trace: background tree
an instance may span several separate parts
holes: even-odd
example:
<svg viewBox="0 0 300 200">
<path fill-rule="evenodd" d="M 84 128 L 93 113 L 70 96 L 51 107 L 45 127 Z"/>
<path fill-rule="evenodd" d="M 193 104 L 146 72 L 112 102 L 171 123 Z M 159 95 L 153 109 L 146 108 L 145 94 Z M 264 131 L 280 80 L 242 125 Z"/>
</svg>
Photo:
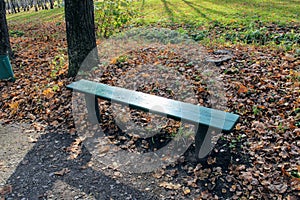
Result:
<svg viewBox="0 0 300 200">
<path fill-rule="evenodd" d="M 95 34 L 94 11 L 94 7 L 93 0 L 65 0 L 65 14 L 67 37 L 68 49 L 69 63 L 68 76 L 75 77 L 79 69 L 88 70 L 97 65 L 98 63 L 98 54 L 96 50 L 96 38 Z M 84 62 L 85 66 L 82 66 L 84 59 L 90 54 L 88 62 Z"/>
<path fill-rule="evenodd" d="M 4 0 L 0 0 L 0 55 L 8 55 L 6 54 L 12 55 L 11 46 L 10 47 L 9 36 L 7 24 L 6 15 L 5 4 Z"/>
</svg>

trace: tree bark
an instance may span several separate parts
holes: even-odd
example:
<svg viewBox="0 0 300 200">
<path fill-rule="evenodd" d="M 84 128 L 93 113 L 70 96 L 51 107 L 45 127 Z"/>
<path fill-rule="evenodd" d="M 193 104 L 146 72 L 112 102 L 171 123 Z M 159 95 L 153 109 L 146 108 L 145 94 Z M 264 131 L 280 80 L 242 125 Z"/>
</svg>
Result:
<svg viewBox="0 0 300 200">
<path fill-rule="evenodd" d="M 12 53 L 9 38 L 9 36 L 7 24 L 6 15 L 5 4 L 4 0 L 0 0 L 0 55 L 10 55 L 11 57 Z"/>
<path fill-rule="evenodd" d="M 53 0 L 49 0 L 50 4 L 50 9 L 54 9 L 54 4 Z"/>
<path fill-rule="evenodd" d="M 99 63 L 97 50 L 96 49 L 96 38 L 95 34 L 94 13 L 94 7 L 93 0 L 65 0 L 65 15 L 67 36 L 68 50 L 69 62 L 68 77 L 75 77 L 79 70 L 79 69 L 87 71 L 94 67 Z M 85 60 L 88 55 L 89 55 L 89 59 Z"/>
</svg>

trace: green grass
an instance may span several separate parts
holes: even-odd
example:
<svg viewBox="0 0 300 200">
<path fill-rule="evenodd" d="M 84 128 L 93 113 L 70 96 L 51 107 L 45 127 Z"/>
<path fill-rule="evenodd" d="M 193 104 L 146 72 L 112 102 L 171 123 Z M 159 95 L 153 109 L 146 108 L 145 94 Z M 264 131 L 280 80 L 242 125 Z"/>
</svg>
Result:
<svg viewBox="0 0 300 200">
<path fill-rule="evenodd" d="M 265 45 L 281 47 L 287 50 L 300 50 L 300 0 L 203 0 L 134 0 L 132 7 L 139 13 L 131 20 L 129 25 L 133 26 L 142 25 L 157 25 L 176 28 L 181 33 L 186 33 L 194 39 L 208 45 L 215 44 L 224 44 L 229 45 L 238 43 L 245 44 Z M 51 21 L 64 21 L 64 8 L 57 8 L 52 10 L 42 10 L 37 12 L 33 11 L 7 15 L 9 24 L 20 23 L 41 23 Z M 97 5 L 102 2 L 96 2 Z"/>
<path fill-rule="evenodd" d="M 243 44 L 265 45 L 282 48 L 286 50 L 299 49 L 300 43 L 300 33 L 299 29 L 300 25 L 300 0 L 287 0 L 283 1 L 277 0 L 189 0 L 140 0 L 135 3 L 136 8 L 140 9 L 140 15 L 134 21 L 138 24 L 157 24 L 171 26 L 175 24 L 180 24 L 175 26 L 179 31 L 188 33 L 194 39 L 207 45 L 216 44 L 225 44 L 229 45 L 238 43 Z M 181 30 L 182 27 L 186 30 Z"/>
<path fill-rule="evenodd" d="M 248 23 L 255 20 L 278 23 L 283 24 L 293 22 L 300 22 L 300 0 L 218 0 L 142 0 L 134 1 L 134 7 L 140 11 L 140 17 L 135 19 L 136 22 L 149 23 L 165 22 L 186 23 L 202 24 L 209 23 L 212 21 L 218 21 L 224 23 L 232 23 L 234 22 L 239 24 Z M 52 10 L 41 10 L 36 13 L 33 9 L 29 12 L 22 12 L 15 14 L 7 14 L 8 21 L 20 21 L 18 20 L 27 21 L 42 21 L 63 20 L 64 10 L 63 8 L 57 8 Z"/>
<path fill-rule="evenodd" d="M 14 14 L 7 14 L 6 16 L 9 23 L 32 23 L 30 22 L 37 23 L 53 21 L 60 21 L 64 20 L 64 8 L 54 8 L 56 9 L 42 10 L 41 10 L 37 12 L 32 9 L 28 12 L 22 12 Z"/>
<path fill-rule="evenodd" d="M 219 21 L 223 23 L 229 23 L 236 22 L 241 24 L 256 20 L 279 23 L 300 22 L 300 0 L 287 0 L 283 1 L 275 0 L 200 0 L 140 0 L 134 4 L 138 8 L 140 8 L 142 17 L 136 20 L 146 23 L 163 22 L 170 21 L 179 23 L 186 22 L 198 24 L 208 23 L 212 21 Z"/>
</svg>

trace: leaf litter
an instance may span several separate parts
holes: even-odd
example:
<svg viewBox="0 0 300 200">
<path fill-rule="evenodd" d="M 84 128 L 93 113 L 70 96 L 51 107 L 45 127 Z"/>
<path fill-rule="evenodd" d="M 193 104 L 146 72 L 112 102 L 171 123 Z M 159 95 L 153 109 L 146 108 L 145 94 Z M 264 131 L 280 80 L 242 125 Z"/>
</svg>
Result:
<svg viewBox="0 0 300 200">
<path fill-rule="evenodd" d="M 299 183 L 300 109 L 299 80 L 300 60 L 299 56 L 293 52 L 285 52 L 279 49 L 272 49 L 263 47 L 235 45 L 227 49 L 232 52 L 233 57 L 219 66 L 219 72 L 222 77 L 226 94 L 228 111 L 238 113 L 242 117 L 233 132 L 221 138 L 209 156 L 205 159 L 197 162 L 191 158 L 194 150 L 193 146 L 175 163 L 151 174 L 133 175 L 127 175 L 116 173 L 117 168 L 112 169 L 115 178 L 129 182 L 141 189 L 150 189 L 163 199 L 182 198 L 207 199 L 221 199 L 225 198 L 240 199 L 296 199 L 299 194 Z M 31 27 L 27 23 L 17 28 L 25 32 L 24 36 L 11 38 L 12 46 L 15 52 L 15 58 L 12 63 L 17 80 L 15 83 L 0 82 L 1 99 L 0 106 L 1 123 L 28 122 L 38 130 L 47 129 L 51 131 L 64 130 L 71 130 L 74 135 L 74 126 L 71 107 L 71 92 L 64 87 L 74 80 L 66 77 L 67 63 L 66 42 L 63 25 L 47 23 L 43 25 Z M 113 85 L 127 85 L 123 83 L 118 82 L 120 77 L 138 63 L 148 59 L 149 63 L 166 63 L 184 75 L 191 82 L 197 98 L 197 103 L 209 107 L 211 103 L 207 101 L 208 92 L 200 81 L 202 77 L 196 69 L 188 65 L 177 55 L 155 49 L 147 49 L 139 52 L 130 52 L 133 58 L 121 63 L 114 61 L 101 77 L 101 82 Z M 101 102 L 101 112 L 103 119 L 102 126 L 109 138 L 110 142 L 130 151 L 138 151 L 142 152 L 153 151 L 161 146 L 156 146 L 149 140 L 144 141 L 132 133 L 123 133 L 112 123 L 114 118 L 107 102 Z M 162 85 L 153 83 L 146 85 L 139 85 L 138 90 L 148 93 L 166 97 L 173 98 L 175 93 L 180 91 L 170 91 Z M 157 144 L 163 145 L 168 135 L 178 131 L 178 122 L 167 120 L 162 125 L 164 129 L 162 136 L 151 138 Z M 131 115 L 138 124 L 146 124 L 152 121 L 153 116 L 146 113 L 130 110 Z M 74 160 L 80 153 L 81 140 L 77 140 L 67 149 Z M 153 75 L 144 73 L 142 77 L 151 79 Z M 58 176 L 69 172 L 65 171 L 57 171 Z M 12 30 L 17 26 L 11 25 Z"/>
</svg>

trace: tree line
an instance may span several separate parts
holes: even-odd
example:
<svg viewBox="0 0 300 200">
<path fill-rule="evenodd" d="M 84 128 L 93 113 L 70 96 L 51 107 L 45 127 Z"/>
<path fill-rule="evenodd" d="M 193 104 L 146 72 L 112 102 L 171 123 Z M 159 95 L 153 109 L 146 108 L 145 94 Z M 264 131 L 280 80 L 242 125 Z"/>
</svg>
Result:
<svg viewBox="0 0 300 200">
<path fill-rule="evenodd" d="M 4 0 L 5 2 L 6 11 L 10 14 L 13 13 L 17 13 L 23 10 L 24 11 L 28 11 L 32 8 L 34 8 L 36 12 L 37 11 L 43 9 L 43 10 L 52 9 L 54 8 L 55 0 Z M 56 0 L 57 5 L 60 6 L 64 1 L 65 0 Z"/>
</svg>

